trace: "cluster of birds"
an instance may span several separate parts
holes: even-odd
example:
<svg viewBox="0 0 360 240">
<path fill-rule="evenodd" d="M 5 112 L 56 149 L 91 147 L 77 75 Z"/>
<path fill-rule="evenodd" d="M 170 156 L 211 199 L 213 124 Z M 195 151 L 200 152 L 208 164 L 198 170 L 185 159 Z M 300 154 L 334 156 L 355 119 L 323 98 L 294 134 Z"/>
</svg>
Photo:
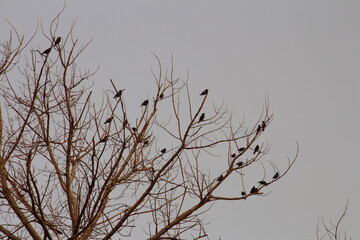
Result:
<svg viewBox="0 0 360 240">
<path fill-rule="evenodd" d="M 253 186 L 250 191 L 250 194 L 257 193 L 258 193 L 259 189 L 260 188 L 258 188 L 254 186 Z M 259 184 L 265 186 L 269 184 L 266 181 L 262 180 L 258 182 Z M 273 178 L 273 180 L 277 179 L 279 176 L 279 172 L 276 172 L 272 178 Z M 224 180 L 224 176 L 222 175 L 221 175 L 217 178 L 217 182 L 218 180 L 219 182 Z M 247 192 L 243 191 L 241 193 L 242 196 L 245 196 Z M 241 162 L 240 162 L 241 164 L 243 163 Z"/>
<path fill-rule="evenodd" d="M 124 90 L 123 88 L 122 90 L 120 90 L 115 94 L 114 99 L 121 97 L 122 93 Z M 149 100 L 147 99 L 145 100 L 144 100 L 140 106 L 147 106 L 149 104 Z M 159 96 L 160 100 L 161 99 L 165 96 L 164 95 L 162 92 Z"/>
<path fill-rule="evenodd" d="M 258 134 L 266 128 L 266 122 L 264 121 L 263 120 L 261 125 L 258 125 L 257 129 L 256 134 Z M 118 91 L 117 92 L 114 97 L 115 99 L 121 97 L 122 93 L 123 93 L 124 89 Z M 250 191 L 250 194 L 256 193 L 260 190 L 257 187 L 253 186 Z M 257 145 L 256 145 L 254 149 L 253 154 L 259 153 L 260 147 L 261 146 Z M 200 96 L 206 96 L 210 90 L 206 89 L 201 92 Z M 202 122 L 205 118 L 205 113 L 202 113 L 199 118 L 198 122 Z M 148 106 L 149 102 L 148 98 L 147 100 L 144 100 L 140 106 Z M 113 117 L 109 117 L 104 123 L 105 124 L 110 124 L 113 119 Z M 262 180 L 258 182 L 258 183 L 265 186 L 268 184 L 266 181 Z M 108 136 L 104 136 L 100 141 L 101 142 L 105 142 L 108 140 Z M 279 177 L 279 173 L 277 171 L 273 177 L 273 181 Z M 224 180 L 224 176 L 220 175 L 217 179 L 219 182 Z M 51 47 L 43 52 L 43 54 L 49 54 L 51 50 Z M 161 154 L 165 154 L 167 150 L 168 149 L 164 148 L 160 150 Z M 246 150 L 245 146 L 238 149 L 240 153 Z M 55 45 L 59 44 L 61 40 L 59 36 L 55 42 Z M 239 167 L 243 165 L 242 161 L 239 162 L 235 164 Z M 145 147 L 149 142 L 148 140 L 144 140 L 143 143 Z M 230 156 L 234 159 L 237 155 L 238 154 L 234 153 Z M 162 92 L 159 96 L 160 100 L 164 97 L 163 93 Z M 241 193 L 242 196 L 245 196 L 247 192 L 243 191 Z M 132 130 L 134 131 L 138 130 L 134 127 L 132 127 Z"/>
<path fill-rule="evenodd" d="M 260 190 L 257 187 L 253 186 L 250 191 L 250 194 L 255 193 L 256 193 Z M 262 180 L 258 182 L 259 184 L 265 186 L 269 184 L 266 181 Z M 279 172 L 276 172 L 273 177 L 273 180 L 277 179 L 279 176 Z M 240 193 L 244 196 L 245 194 L 246 196 L 246 192 L 242 191 L 244 192 Z"/>
<path fill-rule="evenodd" d="M 198 122 L 200 123 L 201 122 L 205 119 L 205 113 L 202 113 L 199 118 Z M 207 89 L 206 89 L 202 91 L 200 95 L 201 96 L 206 96 L 208 94 L 209 90 Z"/>
<path fill-rule="evenodd" d="M 117 91 L 115 95 L 114 94 L 114 99 L 119 98 L 121 97 L 123 92 L 126 89 L 122 89 L 122 90 Z M 149 100 L 147 99 L 143 101 L 140 106 L 142 107 L 145 106 L 145 107 L 148 106 L 149 102 Z M 114 117 L 112 116 L 111 116 L 103 123 L 105 124 L 110 124 Z M 207 89 L 206 89 L 201 92 L 200 96 L 204 96 L 208 94 L 209 90 Z M 100 143 L 103 143 L 107 141 L 108 140 L 108 136 L 104 136 L 100 141 Z M 199 122 L 203 121 L 205 118 L 205 113 L 202 113 L 200 117 L 199 118 Z M 56 45 L 60 43 L 61 39 L 62 38 L 58 37 L 54 45 Z M 44 51 L 43 54 L 49 54 L 51 50 L 51 46 L 50 48 Z M 143 141 L 144 146 L 148 144 L 149 142 L 150 141 L 147 140 Z M 159 99 L 162 99 L 164 96 L 163 92 L 159 95 Z M 165 148 L 160 151 L 162 154 L 166 153 L 166 148 Z M 131 129 L 135 132 L 137 129 L 138 128 L 132 127 Z"/>
<path fill-rule="evenodd" d="M 265 121 L 262 121 L 262 125 L 260 125 L 262 126 L 258 125 L 258 130 L 260 126 L 260 128 L 261 130 L 259 131 L 263 131 L 264 131 L 264 130 L 266 126 L 266 125 Z M 255 154 L 259 152 L 260 148 L 259 144 L 258 146 L 257 144 L 254 149 L 253 154 Z M 237 150 L 241 153 L 240 154 L 246 150 L 245 146 L 240 148 Z M 232 153 L 231 157 L 234 158 L 238 155 L 236 153 Z M 241 166 L 242 164 L 242 162 L 237 163 L 238 166 Z"/>
<path fill-rule="evenodd" d="M 266 122 L 264 121 L 262 121 L 261 125 L 258 125 L 257 127 L 256 134 L 257 136 L 260 132 L 265 130 L 266 126 Z M 257 193 L 258 193 L 259 190 L 260 189 L 254 186 L 253 186 L 250 191 L 250 194 Z M 259 152 L 260 148 L 259 144 L 258 146 L 257 144 L 254 149 L 253 154 L 255 154 Z M 259 184 L 265 186 L 269 184 L 266 181 L 262 180 L 258 182 Z M 222 175 L 220 175 L 217 179 L 219 182 L 224 180 L 224 176 Z M 279 176 L 279 172 L 276 172 L 273 177 L 273 180 L 277 179 Z M 246 150 L 246 148 L 244 147 L 242 147 L 237 150 L 241 153 L 240 154 Z M 235 164 L 239 167 L 243 165 L 243 162 L 241 161 L 239 162 L 238 162 Z M 237 155 L 236 153 L 232 153 L 231 156 L 233 158 L 237 157 Z M 241 193 L 242 196 L 245 196 L 247 192 L 243 191 Z M 206 92 L 205 94 L 207 94 Z"/>
<path fill-rule="evenodd" d="M 260 132 L 265 130 L 266 126 L 266 122 L 262 120 L 262 124 L 258 125 L 257 129 L 256 134 L 259 134 Z M 116 100 L 116 98 L 120 98 L 124 90 L 124 89 L 118 91 L 117 92 L 114 97 Z M 257 187 L 253 186 L 250 191 L 250 194 L 256 193 L 260 190 Z M 145 107 L 149 105 L 149 100 L 147 99 L 141 103 L 141 107 L 145 106 Z M 256 145 L 254 149 L 253 154 L 254 154 L 258 153 L 260 149 L 260 145 Z M 210 90 L 206 89 L 201 92 L 200 96 L 206 96 Z M 204 121 L 205 117 L 205 113 L 202 113 L 199 118 L 198 122 L 200 122 Z M 113 117 L 109 117 L 104 123 L 105 124 L 110 124 L 113 119 Z M 217 179 L 217 181 L 223 181 L 225 176 L 221 175 L 220 175 Z M 265 185 L 269 184 L 266 181 L 262 180 L 258 182 L 261 185 Z M 108 140 L 108 136 L 104 136 L 100 141 L 101 142 L 105 142 Z M 51 50 L 51 47 L 43 52 L 43 54 L 49 54 Z M 273 177 L 274 180 L 278 178 L 279 177 L 279 173 L 277 171 Z M 167 150 L 168 149 L 164 148 L 160 150 L 161 154 L 165 154 Z M 247 149 L 243 147 L 242 147 L 237 150 L 241 153 Z M 55 41 L 55 45 L 60 43 L 61 38 L 60 37 Z M 239 167 L 243 165 L 243 161 L 242 163 L 241 161 L 235 164 Z M 149 142 L 148 140 L 144 140 L 143 143 L 145 147 Z M 238 154 L 234 153 L 230 156 L 234 159 L 237 155 Z M 159 96 L 160 100 L 164 97 L 163 93 L 162 92 Z M 246 195 L 246 191 L 242 191 L 240 195 Z M 132 130 L 134 131 L 138 130 L 134 127 L 132 127 Z"/>
<path fill-rule="evenodd" d="M 59 46 L 61 39 L 61 37 L 57 37 L 56 39 L 50 48 L 47 49 L 42 52 L 42 55 L 46 56 L 50 54 L 49 53 L 51 52 L 53 46 Z"/>
<path fill-rule="evenodd" d="M 253 154 L 257 154 L 255 153 L 259 152 L 260 148 L 259 144 L 258 146 L 257 144 L 254 149 Z M 237 150 L 241 153 L 240 154 L 246 150 L 246 148 L 244 147 L 242 147 Z M 233 158 L 234 158 L 238 155 L 236 153 L 232 153 L 231 156 Z"/>
<path fill-rule="evenodd" d="M 256 134 L 259 134 L 260 132 L 265 130 L 266 126 L 266 122 L 264 121 L 262 121 L 262 124 L 257 126 Z"/>
</svg>

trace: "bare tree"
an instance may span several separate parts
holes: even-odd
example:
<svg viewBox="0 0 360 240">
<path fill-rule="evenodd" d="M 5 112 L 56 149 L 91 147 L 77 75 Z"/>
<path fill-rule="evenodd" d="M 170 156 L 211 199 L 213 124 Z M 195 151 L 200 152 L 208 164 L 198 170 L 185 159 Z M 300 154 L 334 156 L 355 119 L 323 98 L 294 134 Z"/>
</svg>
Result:
<svg viewBox="0 0 360 240">
<path fill-rule="evenodd" d="M 347 240 L 347 239 L 351 240 L 352 238 L 348 236 L 347 232 L 345 231 L 341 232 L 340 225 L 344 218 L 347 212 L 348 208 L 348 201 L 345 207 L 344 210 L 336 223 L 334 223 L 330 220 L 328 224 L 326 223 L 325 222 L 323 218 L 322 217 L 322 221 L 321 226 L 319 222 L 318 222 L 316 230 L 316 239 L 319 240 L 327 239 L 332 240 Z"/>
<path fill-rule="evenodd" d="M 16 80 L 12 77 L 14 60 L 24 50 L 23 37 L 18 37 L 18 43 L 12 51 L 11 39 L 3 44 L 0 81 L 3 111 L 0 115 L 0 186 L 1 210 L 0 239 L 110 239 L 115 236 L 123 238 L 131 236 L 135 227 L 142 230 L 148 239 L 198 239 L 207 238 L 202 215 L 216 201 L 238 201 L 261 195 L 272 184 L 283 178 L 297 158 L 298 146 L 294 159 L 288 159 L 288 165 L 281 170 L 271 161 L 263 162 L 261 158 L 269 152 L 269 145 L 259 138 L 272 121 L 267 97 L 260 119 L 252 127 L 246 128 L 243 122 L 235 126 L 225 106 L 209 108 L 207 99 L 212 90 L 202 89 L 194 96 L 190 92 L 188 80 L 174 77 L 173 64 L 168 71 L 164 70 L 157 56 L 158 70 L 153 71 L 155 90 L 150 99 L 141 99 L 130 107 L 139 109 L 139 114 L 132 117 L 127 109 L 126 92 L 109 80 L 109 90 L 104 92 L 101 104 L 93 98 L 89 80 L 94 73 L 88 71 L 82 72 L 77 67 L 78 58 L 88 44 L 80 46 L 73 33 L 73 25 L 67 35 L 59 38 L 57 34 L 59 16 L 51 23 L 49 34 L 42 33 L 50 43 L 42 49 L 32 49 L 25 60 L 24 67 L 20 68 Z M 239 182 L 238 188 L 226 193 L 217 191 L 231 178 Z M 223 167 L 214 171 L 209 171 L 210 159 L 220 159 Z M 251 180 L 254 176 L 258 176 L 256 181 Z"/>
</svg>

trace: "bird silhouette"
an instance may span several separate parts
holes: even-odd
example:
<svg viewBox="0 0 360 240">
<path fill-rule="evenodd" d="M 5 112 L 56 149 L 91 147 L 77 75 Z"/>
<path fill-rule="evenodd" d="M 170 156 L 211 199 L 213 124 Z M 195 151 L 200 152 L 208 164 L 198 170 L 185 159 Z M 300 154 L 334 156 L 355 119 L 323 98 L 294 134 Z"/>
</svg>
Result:
<svg viewBox="0 0 360 240">
<path fill-rule="evenodd" d="M 144 140 L 143 143 L 145 145 L 146 145 L 150 142 L 148 140 Z"/>
<path fill-rule="evenodd" d="M 279 172 L 276 172 L 274 176 L 273 175 L 273 179 L 277 179 L 279 176 Z"/>
<path fill-rule="evenodd" d="M 52 47 L 49 48 L 44 51 L 43 51 L 42 55 L 48 55 L 51 51 Z"/>
<path fill-rule="evenodd" d="M 256 131 L 256 134 L 259 134 L 261 131 L 261 126 L 259 124 Z"/>
<path fill-rule="evenodd" d="M 243 162 L 238 162 L 236 165 L 240 167 L 241 166 L 243 165 Z"/>
<path fill-rule="evenodd" d="M 258 182 L 258 183 L 262 185 L 267 185 L 267 182 L 263 180 Z"/>
<path fill-rule="evenodd" d="M 164 148 L 160 151 L 162 154 L 166 153 L 166 148 Z"/>
<path fill-rule="evenodd" d="M 243 191 L 241 193 L 242 196 L 246 195 L 246 193 L 247 192 Z"/>
<path fill-rule="evenodd" d="M 123 91 L 125 90 L 123 89 L 121 90 L 120 90 L 115 94 L 114 98 L 117 98 L 121 96 Z"/>
<path fill-rule="evenodd" d="M 259 145 L 256 145 L 255 149 L 254 150 L 254 154 L 256 154 L 259 150 Z"/>
<path fill-rule="evenodd" d="M 164 95 L 162 92 L 159 96 L 160 100 L 161 99 L 165 96 Z"/>
<path fill-rule="evenodd" d="M 222 181 L 224 179 L 223 175 L 220 175 L 217 179 L 217 181 Z"/>
<path fill-rule="evenodd" d="M 243 152 L 246 148 L 244 147 L 242 147 L 238 149 L 239 152 Z"/>
<path fill-rule="evenodd" d="M 205 117 L 205 113 L 202 113 L 200 117 L 199 118 L 199 122 L 203 121 Z"/>
<path fill-rule="evenodd" d="M 264 131 L 266 126 L 266 125 L 265 121 L 262 121 L 261 130 Z"/>
<path fill-rule="evenodd" d="M 231 156 L 232 158 L 236 157 L 236 154 L 234 152 Z"/>
<path fill-rule="evenodd" d="M 111 117 L 107 119 L 104 123 L 105 124 L 110 123 L 113 119 L 113 117 Z"/>
<path fill-rule="evenodd" d="M 55 41 L 54 45 L 59 45 L 60 41 L 61 41 L 61 37 L 57 37 L 56 41 Z"/>
<path fill-rule="evenodd" d="M 137 129 L 138 128 L 132 127 L 131 129 L 135 132 Z"/>
<path fill-rule="evenodd" d="M 254 186 L 253 186 L 250 192 L 251 193 L 257 193 L 258 192 L 258 188 L 257 188 Z"/>
<path fill-rule="evenodd" d="M 208 89 L 206 89 L 202 91 L 200 95 L 201 96 L 209 94 L 208 93 Z"/>
<path fill-rule="evenodd" d="M 104 136 L 100 141 L 100 143 L 104 143 L 108 140 L 108 136 Z"/>
<path fill-rule="evenodd" d="M 150 101 L 147 100 L 143 101 L 144 102 L 140 105 L 143 106 L 147 106 L 149 102 Z"/>
</svg>

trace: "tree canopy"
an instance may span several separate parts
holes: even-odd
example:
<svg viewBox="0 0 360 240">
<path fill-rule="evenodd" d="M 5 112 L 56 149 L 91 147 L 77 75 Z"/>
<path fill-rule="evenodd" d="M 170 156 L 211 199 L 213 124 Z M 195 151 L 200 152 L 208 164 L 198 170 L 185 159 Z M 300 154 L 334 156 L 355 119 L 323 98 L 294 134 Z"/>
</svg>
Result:
<svg viewBox="0 0 360 240">
<path fill-rule="evenodd" d="M 109 239 L 115 237 L 130 238 L 134 229 L 141 229 L 146 239 L 208 239 L 202 215 L 216 201 L 239 201 L 266 194 L 267 189 L 286 175 L 298 156 L 287 160 L 285 167 L 279 169 L 278 162 L 261 160 L 269 151 L 269 144 L 259 137 L 271 124 L 273 117 L 269 110 L 269 102 L 267 96 L 260 118 L 249 127 L 243 122 L 236 124 L 225 105 L 209 107 L 208 97 L 214 89 L 199 89 L 197 94 L 191 94 L 187 80 L 174 76 L 172 67 L 167 70 L 162 67 L 160 59 L 154 54 L 159 66 L 152 73 L 154 80 L 154 90 L 149 93 L 151 97 L 140 96 L 137 103 L 127 101 L 126 90 L 114 81 L 107 80 L 108 91 L 104 91 L 102 101 L 93 96 L 92 78 L 95 73 L 78 69 L 78 59 L 88 44 L 80 45 L 71 28 L 67 35 L 58 36 L 59 20 L 58 16 L 51 24 L 48 31 L 42 31 L 42 36 L 48 40 L 48 46 L 31 49 L 32 39 L 27 40 L 13 28 L 7 41 L 2 42 L 0 69 L 1 108 L 0 115 L 0 237 L 11 239 Z M 221 159 L 222 168 L 210 171 L 210 159 Z M 228 180 L 237 186 L 230 192 L 218 191 Z M 139 108 L 138 116 L 130 116 L 128 108 Z"/>
</svg>

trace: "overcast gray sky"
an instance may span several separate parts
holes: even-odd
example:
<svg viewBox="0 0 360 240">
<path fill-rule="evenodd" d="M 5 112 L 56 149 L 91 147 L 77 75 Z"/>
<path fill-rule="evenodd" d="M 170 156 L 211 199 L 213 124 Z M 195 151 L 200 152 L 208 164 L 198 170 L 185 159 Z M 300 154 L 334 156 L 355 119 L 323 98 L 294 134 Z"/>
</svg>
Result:
<svg viewBox="0 0 360 240">
<path fill-rule="evenodd" d="M 278 162 L 280 167 L 286 167 L 286 156 L 294 156 L 296 149 L 296 140 L 300 145 L 299 159 L 286 177 L 270 187 L 271 193 L 265 197 L 258 197 L 238 202 L 220 202 L 205 215 L 210 222 L 208 229 L 211 239 L 245 239 L 249 240 L 270 239 L 283 240 L 314 239 L 318 218 L 338 220 L 348 199 L 350 208 L 342 225 L 353 239 L 360 239 L 360 161 L 358 151 L 360 144 L 359 134 L 360 112 L 359 108 L 360 52 L 360 1 L 334 0 L 285 0 L 213 1 L 209 0 L 183 1 L 113 1 L 75 0 L 68 1 L 61 19 L 59 33 L 66 33 L 73 19 L 77 18 L 75 33 L 82 43 L 94 39 L 81 59 L 81 67 L 92 69 L 101 66 L 94 78 L 96 88 L 105 90 L 109 78 L 113 78 L 120 85 L 127 89 L 137 89 L 139 96 L 150 96 L 153 83 L 149 67 L 156 64 L 150 52 L 155 52 L 161 59 L 164 65 L 170 67 L 171 53 L 174 57 L 175 74 L 185 77 L 188 69 L 192 91 L 196 94 L 205 88 L 209 88 L 211 102 L 220 104 L 223 100 L 239 122 L 245 116 L 248 127 L 259 117 L 266 93 L 270 99 L 270 110 L 274 115 L 274 120 L 264 137 L 272 146 L 268 159 Z M 0 0 L 0 41 L 6 40 L 10 28 L 5 19 L 15 25 L 19 32 L 29 37 L 35 29 L 38 20 L 42 19 L 45 30 L 51 19 L 62 9 L 63 1 L 16 1 Z M 31 46 L 35 48 L 47 42 L 41 38 L 38 42 L 32 42 Z"/>
</svg>

